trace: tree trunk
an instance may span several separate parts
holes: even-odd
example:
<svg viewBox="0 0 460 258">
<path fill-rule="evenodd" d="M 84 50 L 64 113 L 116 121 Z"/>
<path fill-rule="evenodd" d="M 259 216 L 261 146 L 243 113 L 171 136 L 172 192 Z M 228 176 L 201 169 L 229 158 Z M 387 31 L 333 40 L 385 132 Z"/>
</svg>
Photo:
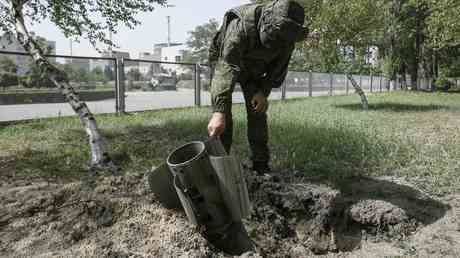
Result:
<svg viewBox="0 0 460 258">
<path fill-rule="evenodd" d="M 49 62 L 44 55 L 42 50 L 28 32 L 24 22 L 23 11 L 23 1 L 18 0 L 16 1 L 12 1 L 15 17 L 17 38 L 26 51 L 30 54 L 35 63 L 40 69 L 42 72 L 46 72 L 49 78 L 53 83 L 61 92 L 79 117 L 89 138 L 89 142 L 91 151 L 91 170 L 98 169 L 109 170 L 113 173 L 116 169 L 107 151 L 105 141 L 103 137 L 99 132 L 95 118 L 85 103 L 81 101 L 79 95 L 69 83 L 68 79 L 65 73 Z"/>
<path fill-rule="evenodd" d="M 404 63 L 401 64 L 400 75 L 401 75 L 400 80 L 401 89 L 406 90 L 408 89 L 407 84 L 406 76 L 407 70 L 406 64 Z"/>
<path fill-rule="evenodd" d="M 416 25 L 415 46 L 415 57 L 413 61 L 411 72 L 411 82 L 412 90 L 418 90 L 419 80 L 419 64 L 421 59 L 422 59 L 421 55 L 422 51 L 423 34 L 422 21 L 422 16 L 420 8 L 417 7 L 416 16 Z"/>
<path fill-rule="evenodd" d="M 357 93 L 358 93 L 361 99 L 362 105 L 364 110 L 368 110 L 368 103 L 367 98 L 364 92 L 358 84 L 354 79 L 352 75 L 349 73 L 346 74 L 348 80 L 350 81 L 352 85 L 356 92 Z"/>
</svg>

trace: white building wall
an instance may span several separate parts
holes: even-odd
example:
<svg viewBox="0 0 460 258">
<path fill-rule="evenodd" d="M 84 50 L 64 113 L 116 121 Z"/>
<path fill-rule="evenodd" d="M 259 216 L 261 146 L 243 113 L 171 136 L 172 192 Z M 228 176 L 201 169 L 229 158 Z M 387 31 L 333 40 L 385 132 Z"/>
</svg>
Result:
<svg viewBox="0 0 460 258">
<path fill-rule="evenodd" d="M 182 44 L 180 45 L 167 47 L 163 47 L 161 50 L 161 61 L 168 62 L 183 62 L 184 52 L 186 49 L 186 44 Z M 184 65 L 168 64 L 161 64 L 162 67 L 170 72 L 176 72 L 178 75 L 186 72 L 187 70 L 185 66 Z"/>
</svg>

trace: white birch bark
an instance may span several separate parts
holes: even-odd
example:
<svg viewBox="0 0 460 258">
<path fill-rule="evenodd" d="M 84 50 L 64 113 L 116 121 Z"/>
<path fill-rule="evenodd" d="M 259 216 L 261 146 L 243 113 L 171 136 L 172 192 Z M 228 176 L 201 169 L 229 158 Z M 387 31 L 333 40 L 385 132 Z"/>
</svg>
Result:
<svg viewBox="0 0 460 258">
<path fill-rule="evenodd" d="M 14 0 L 12 1 L 15 18 L 15 26 L 18 40 L 25 49 L 31 56 L 37 66 L 48 75 L 49 78 L 60 91 L 79 117 L 88 137 L 91 151 L 91 160 L 90 164 L 92 169 L 109 169 L 113 171 L 116 169 L 112 162 L 106 147 L 105 141 L 103 137 L 100 133 L 95 119 L 85 102 L 81 101 L 79 95 L 70 84 L 65 73 L 47 60 L 43 53 L 43 51 L 30 35 L 25 24 L 23 14 L 23 6 L 25 2 L 20 0 Z"/>
</svg>

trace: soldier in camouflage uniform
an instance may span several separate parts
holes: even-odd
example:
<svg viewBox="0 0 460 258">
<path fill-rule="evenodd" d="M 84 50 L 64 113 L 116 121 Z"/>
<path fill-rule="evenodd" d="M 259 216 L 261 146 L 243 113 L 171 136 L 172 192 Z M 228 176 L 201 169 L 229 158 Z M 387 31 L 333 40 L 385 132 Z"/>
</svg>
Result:
<svg viewBox="0 0 460 258">
<path fill-rule="evenodd" d="M 269 172 L 269 160 L 267 116 L 268 103 L 267 99 L 272 89 L 280 87 L 285 78 L 291 54 L 294 48 L 295 41 L 305 34 L 302 26 L 304 22 L 304 8 L 294 0 L 276 0 L 265 5 L 253 4 L 244 5 L 230 10 L 225 14 L 222 26 L 214 38 L 209 53 L 209 60 L 213 73 L 211 88 L 211 93 L 213 113 L 208 125 L 208 132 L 211 137 L 219 137 L 228 152 L 232 143 L 233 128 L 231 107 L 232 103 L 232 94 L 236 82 L 240 84 L 244 95 L 247 112 L 247 133 L 252 155 L 253 169 L 260 174 Z"/>
</svg>

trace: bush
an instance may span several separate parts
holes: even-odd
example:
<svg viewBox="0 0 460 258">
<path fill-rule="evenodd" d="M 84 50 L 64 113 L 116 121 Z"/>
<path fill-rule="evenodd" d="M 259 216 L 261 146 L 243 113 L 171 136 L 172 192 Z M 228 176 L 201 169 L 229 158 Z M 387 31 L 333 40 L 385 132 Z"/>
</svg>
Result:
<svg viewBox="0 0 460 258">
<path fill-rule="evenodd" d="M 92 90 L 96 89 L 96 84 L 93 82 L 82 82 L 79 87 L 82 90 Z"/>
<path fill-rule="evenodd" d="M 447 91 L 454 85 L 450 80 L 449 82 L 448 78 L 442 75 L 440 75 L 435 82 L 435 85 L 437 90 Z"/>
<path fill-rule="evenodd" d="M 33 64 L 30 64 L 29 68 L 25 75 L 20 79 L 22 85 L 27 88 L 55 88 L 55 86 L 53 82 L 48 78 L 48 74 L 40 69 L 39 67 Z"/>
<path fill-rule="evenodd" d="M 8 87 L 14 86 L 18 85 L 18 78 L 16 74 L 7 72 L 0 72 L 0 87 L 3 87 L 1 88 L 5 89 Z"/>
<path fill-rule="evenodd" d="M 22 85 L 27 88 L 55 88 L 55 86 L 54 84 L 49 78 L 45 77 L 28 76 L 24 76 L 19 80 Z"/>
</svg>

